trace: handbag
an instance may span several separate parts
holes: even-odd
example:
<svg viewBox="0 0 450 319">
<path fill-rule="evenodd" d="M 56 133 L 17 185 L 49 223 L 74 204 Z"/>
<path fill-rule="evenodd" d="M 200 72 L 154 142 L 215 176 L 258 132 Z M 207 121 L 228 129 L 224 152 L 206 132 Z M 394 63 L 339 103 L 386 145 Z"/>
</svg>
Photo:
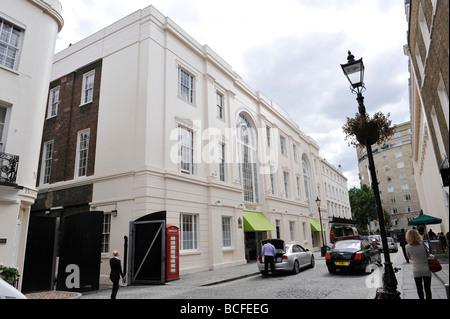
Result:
<svg viewBox="0 0 450 319">
<path fill-rule="evenodd" d="M 437 272 L 441 270 L 442 268 L 442 267 L 438 260 L 434 258 L 435 259 L 428 259 L 428 261 L 431 272 Z"/>
</svg>

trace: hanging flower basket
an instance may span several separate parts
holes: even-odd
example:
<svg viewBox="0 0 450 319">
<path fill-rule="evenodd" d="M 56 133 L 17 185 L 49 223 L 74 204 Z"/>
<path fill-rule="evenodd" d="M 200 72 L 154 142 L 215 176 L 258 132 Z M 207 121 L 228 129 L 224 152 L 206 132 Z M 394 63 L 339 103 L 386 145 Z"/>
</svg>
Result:
<svg viewBox="0 0 450 319">
<path fill-rule="evenodd" d="M 366 143 L 370 145 L 377 143 L 378 144 L 383 144 L 393 133 L 395 127 L 391 127 L 391 120 L 388 119 L 390 114 L 384 115 L 380 112 L 376 112 L 371 119 L 367 114 L 363 115 L 357 113 L 355 118 L 347 118 L 346 124 L 342 127 L 344 132 L 346 135 L 345 140 L 349 140 L 349 145 L 361 145 L 366 146 Z"/>
</svg>

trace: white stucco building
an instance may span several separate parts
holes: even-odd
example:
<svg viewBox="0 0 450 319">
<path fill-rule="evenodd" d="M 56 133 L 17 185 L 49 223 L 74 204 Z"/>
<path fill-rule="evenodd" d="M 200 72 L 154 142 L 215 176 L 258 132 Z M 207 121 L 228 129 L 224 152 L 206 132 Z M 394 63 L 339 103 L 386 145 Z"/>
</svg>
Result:
<svg viewBox="0 0 450 319">
<path fill-rule="evenodd" d="M 322 159 L 321 163 L 324 186 L 324 192 L 326 196 L 326 205 L 329 218 L 350 220 L 352 219 L 351 209 L 349 199 L 347 182 L 347 178 L 344 176 L 342 167 L 339 165 L 337 168 L 333 165 L 329 163 L 326 159 Z"/>
<path fill-rule="evenodd" d="M 37 196 L 36 179 L 45 107 L 57 33 L 62 29 L 61 4 L 56 0 L 0 0 L 0 262 L 7 266 L 15 266 L 22 270 L 30 208 Z"/>
<path fill-rule="evenodd" d="M 154 212 L 167 211 L 167 223 L 180 227 L 180 274 L 235 265 L 256 258 L 260 240 L 267 237 L 279 237 L 288 242 L 296 242 L 311 250 L 321 246 L 319 232 L 311 226 L 311 220 L 318 221 L 318 212 L 314 198 L 324 196 L 318 144 L 295 124 L 286 112 L 273 101 L 248 86 L 219 55 L 206 45 L 201 45 L 167 17 L 150 6 L 124 18 L 55 55 L 50 85 L 49 108 L 46 118 L 48 131 L 43 138 L 39 191 L 43 198 L 36 207 L 36 215 L 45 212 L 89 209 L 104 211 L 105 217 L 102 250 L 102 279 L 108 280 L 109 268 L 107 260 L 114 249 L 122 249 L 124 236 L 129 236 L 129 222 Z M 77 145 L 70 154 L 70 146 L 58 141 L 58 121 L 70 111 L 82 120 L 87 98 L 89 112 L 96 112 L 96 118 L 89 121 L 70 132 Z M 70 203 L 70 199 L 58 199 L 53 194 L 67 192 L 76 187 L 84 190 L 85 202 Z M 57 173 L 54 158 L 67 150 L 66 174 L 53 178 Z M 73 73 L 74 80 L 73 103 L 64 102 Z M 322 210 L 323 225 L 327 226 L 327 208 L 324 200 Z M 83 151 L 79 145 L 88 145 Z"/>
</svg>

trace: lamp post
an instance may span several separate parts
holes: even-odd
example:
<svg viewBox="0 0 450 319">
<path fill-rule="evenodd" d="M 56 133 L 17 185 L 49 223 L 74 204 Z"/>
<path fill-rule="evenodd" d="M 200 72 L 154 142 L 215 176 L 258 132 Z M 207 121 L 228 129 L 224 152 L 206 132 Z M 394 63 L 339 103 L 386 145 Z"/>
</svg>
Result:
<svg viewBox="0 0 450 319">
<path fill-rule="evenodd" d="M 369 167 L 375 199 L 378 218 L 380 226 L 380 232 L 382 243 L 385 263 L 384 263 L 385 267 L 383 277 L 383 287 L 377 289 L 377 293 L 376 298 L 381 299 L 400 299 L 400 294 L 397 290 L 397 282 L 390 258 L 384 221 L 384 215 L 382 209 L 375 167 L 371 145 L 372 143 L 367 138 L 364 143 L 367 150 L 367 155 L 369 163 Z M 365 116 L 366 112 L 364 104 L 364 98 L 361 93 L 365 90 L 364 81 L 364 72 L 365 68 L 362 59 L 356 60 L 349 50 L 348 52 L 347 63 L 341 65 L 343 71 L 351 85 L 350 89 L 352 92 L 357 94 L 358 110 L 361 116 Z"/>
<path fill-rule="evenodd" d="M 323 258 L 326 254 L 326 243 L 324 234 L 324 230 L 322 225 L 322 221 L 320 207 L 321 201 L 319 197 L 317 197 L 317 199 L 315 201 L 318 207 L 320 223 L 322 240 L 321 255 Z"/>
</svg>

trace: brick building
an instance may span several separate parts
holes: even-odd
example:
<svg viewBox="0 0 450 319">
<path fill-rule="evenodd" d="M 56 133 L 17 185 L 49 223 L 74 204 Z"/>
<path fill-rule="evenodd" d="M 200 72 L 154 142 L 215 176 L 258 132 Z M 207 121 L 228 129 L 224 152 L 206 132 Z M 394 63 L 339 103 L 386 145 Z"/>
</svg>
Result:
<svg viewBox="0 0 450 319">
<path fill-rule="evenodd" d="M 406 16 L 408 24 L 407 43 L 404 48 L 405 53 L 409 58 L 410 84 L 410 103 L 412 138 L 412 157 L 415 176 L 421 207 L 426 214 L 441 218 L 443 221 L 441 225 L 429 226 L 436 231 L 449 232 L 449 167 L 448 163 L 449 147 L 449 9 L 449 1 L 433 0 L 405 1 Z"/>
<path fill-rule="evenodd" d="M 377 145 L 373 147 L 373 152 L 376 169 L 382 206 L 391 216 L 391 225 L 386 229 L 397 231 L 403 228 L 407 229 L 409 220 L 418 217 L 421 208 L 415 182 L 413 165 L 411 159 L 411 127 L 410 122 L 406 122 L 397 125 L 393 136 L 383 145 Z M 366 149 L 358 146 L 357 151 L 360 183 L 365 184 L 371 187 L 372 183 Z M 370 229 L 374 234 L 379 228 L 378 221 L 372 221 L 370 224 Z"/>
<path fill-rule="evenodd" d="M 98 115 L 102 68 L 102 59 L 80 68 L 51 82 L 49 88 L 49 96 L 42 140 L 43 144 L 41 149 L 38 179 L 38 186 L 48 185 L 57 183 L 72 182 L 76 184 L 77 192 L 72 189 L 57 189 L 53 192 L 40 192 L 33 208 L 34 211 L 45 210 L 46 207 L 63 207 L 73 212 L 89 210 L 89 204 L 92 200 L 92 182 L 83 181 L 83 178 L 94 175 L 95 165 Z"/>
</svg>

